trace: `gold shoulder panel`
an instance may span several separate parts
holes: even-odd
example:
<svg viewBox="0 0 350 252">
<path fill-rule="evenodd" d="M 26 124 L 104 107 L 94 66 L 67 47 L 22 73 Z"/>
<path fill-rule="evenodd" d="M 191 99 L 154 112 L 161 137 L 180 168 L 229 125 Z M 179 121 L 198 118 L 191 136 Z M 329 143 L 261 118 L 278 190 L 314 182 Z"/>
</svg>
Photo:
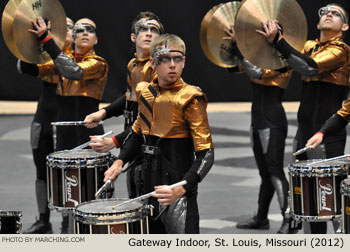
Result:
<svg viewBox="0 0 350 252">
<path fill-rule="evenodd" d="M 344 118 L 347 122 L 350 122 L 350 100 L 349 98 L 343 102 L 342 107 L 342 108 L 337 111 L 337 114 Z"/>
<path fill-rule="evenodd" d="M 308 56 L 308 54 L 312 48 L 313 48 L 318 44 L 317 41 L 313 40 L 310 40 L 306 41 L 306 42 L 304 46 L 304 48 L 302 52 L 303 54 L 307 54 Z"/>
<path fill-rule="evenodd" d="M 208 103 L 206 95 L 203 93 L 200 87 L 186 84 L 184 84 L 184 87 L 179 91 L 177 100 L 182 107 L 186 106 L 194 97 L 199 96 L 203 96 L 203 97 L 206 102 L 206 104 Z"/>
</svg>

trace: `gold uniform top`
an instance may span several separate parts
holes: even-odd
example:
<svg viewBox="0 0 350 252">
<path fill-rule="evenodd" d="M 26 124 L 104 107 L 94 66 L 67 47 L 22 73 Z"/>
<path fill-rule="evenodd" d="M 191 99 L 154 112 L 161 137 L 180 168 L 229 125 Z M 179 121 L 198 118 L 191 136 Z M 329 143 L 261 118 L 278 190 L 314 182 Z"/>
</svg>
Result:
<svg viewBox="0 0 350 252">
<path fill-rule="evenodd" d="M 188 138 L 192 137 L 195 151 L 205 150 L 213 147 L 212 139 L 206 110 L 207 104 L 207 99 L 205 95 L 199 87 L 194 86 L 187 84 L 180 78 L 177 82 L 165 87 L 159 88 L 156 79 L 150 83 L 144 82 L 139 83 L 136 89 L 139 108 L 139 113 L 137 119 L 134 123 L 132 128 L 135 133 L 140 134 L 156 136 L 162 138 Z"/>
<path fill-rule="evenodd" d="M 319 72 L 318 76 L 311 76 L 307 77 L 303 76 L 303 80 L 307 82 L 314 81 L 318 81 L 332 83 L 338 85 L 347 86 L 349 85 L 350 69 L 350 48 L 345 44 L 341 38 L 333 38 L 325 42 L 321 43 L 318 39 L 310 41 L 307 41 L 302 52 L 312 58 L 317 64 Z"/>
<path fill-rule="evenodd" d="M 151 57 L 145 57 L 147 58 L 136 59 L 138 58 L 133 58 L 128 64 L 127 68 L 129 72 L 127 78 L 127 82 L 129 86 L 129 87 L 125 95 L 126 95 L 126 99 L 130 101 L 137 101 L 136 94 L 136 90 L 137 84 L 144 81 L 145 82 L 150 82 L 155 78 L 156 74 L 154 70 L 152 69 L 149 61 Z"/>
<path fill-rule="evenodd" d="M 267 86 L 276 86 L 281 88 L 286 89 L 290 79 L 292 70 L 290 70 L 286 72 L 283 73 L 269 69 L 263 69 L 263 73 L 261 79 L 256 78 L 252 78 L 251 81 L 254 81 L 252 82 Z"/>
<path fill-rule="evenodd" d="M 347 122 L 350 122 L 350 98 L 349 98 L 343 102 L 342 107 L 342 108 L 337 111 L 337 114 L 344 118 Z"/>
<path fill-rule="evenodd" d="M 83 76 L 81 80 L 74 80 L 68 79 L 61 75 L 62 85 L 58 85 L 57 92 L 58 95 L 67 96 L 81 96 L 90 97 L 101 101 L 107 79 L 108 67 L 106 60 L 100 57 L 95 54 L 94 50 L 90 50 L 89 52 L 84 55 L 80 56 L 73 56 L 73 54 L 67 55 L 68 57 L 72 58 L 83 71 Z M 39 77 L 55 75 L 60 74 L 52 61 L 51 64 L 47 64 L 39 66 Z"/>
<path fill-rule="evenodd" d="M 49 75 L 47 76 L 42 76 L 41 79 L 46 82 L 56 84 L 60 83 L 61 77 L 60 79 L 60 75 Z M 73 55 L 73 51 L 74 52 L 72 48 L 63 48 L 62 50 L 66 55 L 70 57 L 69 55 Z M 53 63 L 53 61 L 51 61 L 44 64 L 39 64 L 38 66 L 39 68 L 47 64 L 52 65 Z"/>
</svg>

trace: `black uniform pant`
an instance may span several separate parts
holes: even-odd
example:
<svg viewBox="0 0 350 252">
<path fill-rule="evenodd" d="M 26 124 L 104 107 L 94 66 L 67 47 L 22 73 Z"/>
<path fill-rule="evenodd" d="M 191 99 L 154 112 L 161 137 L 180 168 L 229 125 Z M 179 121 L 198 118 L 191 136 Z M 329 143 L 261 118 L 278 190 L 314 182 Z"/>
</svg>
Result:
<svg viewBox="0 0 350 252">
<path fill-rule="evenodd" d="M 47 205 L 47 179 L 46 156 L 54 151 L 52 129 L 49 120 L 47 121 L 38 122 L 33 120 L 31 127 L 31 140 L 32 152 L 35 165 L 36 169 L 36 195 L 39 213 L 40 213 L 40 218 L 48 223 L 50 216 L 50 212 Z"/>
<path fill-rule="evenodd" d="M 267 138 L 263 139 L 263 134 L 259 133 L 259 130 L 252 128 L 252 132 L 253 150 L 255 159 L 259 170 L 259 174 L 261 178 L 261 182 L 258 199 L 258 210 L 257 217 L 260 219 L 266 219 L 268 214 L 269 207 L 274 194 L 275 190 L 279 190 L 278 193 L 283 195 L 278 195 L 281 199 L 279 201 L 281 210 L 283 215 L 288 205 L 288 192 L 289 186 L 283 168 L 285 141 L 287 133 L 285 130 L 272 128 L 264 130 L 270 130 Z M 281 186 L 280 188 L 276 188 L 276 183 L 274 183 L 274 179 L 278 181 Z"/>
</svg>

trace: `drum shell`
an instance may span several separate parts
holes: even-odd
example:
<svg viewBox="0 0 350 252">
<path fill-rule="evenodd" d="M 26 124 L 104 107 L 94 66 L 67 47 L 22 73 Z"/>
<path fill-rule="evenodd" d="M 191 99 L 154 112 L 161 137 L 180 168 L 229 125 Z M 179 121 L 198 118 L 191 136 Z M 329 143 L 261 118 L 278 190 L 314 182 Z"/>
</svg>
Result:
<svg viewBox="0 0 350 252">
<path fill-rule="evenodd" d="M 95 199 L 95 194 L 103 185 L 104 173 L 109 167 L 112 159 L 110 153 L 97 153 L 89 149 L 87 150 L 80 150 L 75 153 L 73 158 L 67 157 L 65 156 L 67 152 L 65 151 L 54 152 L 47 156 L 48 195 L 49 208 L 60 211 L 71 211 L 80 203 Z M 114 189 L 112 185 L 111 185 L 106 196 L 104 197 L 112 197 Z"/>
<path fill-rule="evenodd" d="M 0 211 L 0 234 L 19 234 L 21 230 L 22 225 L 21 222 L 22 213 L 19 211 Z"/>
<path fill-rule="evenodd" d="M 295 219 L 300 219 L 303 221 L 323 221 L 341 217 L 341 202 L 340 185 L 342 180 L 347 177 L 349 165 L 346 163 L 339 163 L 331 165 L 324 165 L 316 167 L 310 167 L 305 164 L 306 160 L 304 163 L 297 163 L 289 166 L 290 184 L 291 208 L 291 213 Z M 311 160 L 310 162 L 315 162 L 315 160 Z"/>
<path fill-rule="evenodd" d="M 90 204 L 92 209 L 97 204 L 116 205 L 128 199 L 100 199 L 82 203 L 77 206 L 73 212 L 74 218 L 74 233 L 77 234 L 148 234 L 148 217 L 151 213 L 151 207 L 145 205 L 139 201 L 140 206 L 126 211 L 114 212 L 111 207 L 109 212 L 94 210 L 88 211 L 80 210 L 81 207 L 88 207 Z"/>
<path fill-rule="evenodd" d="M 349 178 L 342 181 L 341 186 L 342 204 L 342 233 L 349 234 L 350 234 L 350 180 Z"/>
</svg>

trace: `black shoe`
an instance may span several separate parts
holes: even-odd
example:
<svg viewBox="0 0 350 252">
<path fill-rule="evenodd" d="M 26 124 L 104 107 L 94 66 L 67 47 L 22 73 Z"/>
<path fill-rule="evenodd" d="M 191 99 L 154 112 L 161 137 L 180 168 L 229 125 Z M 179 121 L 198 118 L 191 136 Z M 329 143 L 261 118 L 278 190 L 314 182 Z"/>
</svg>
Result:
<svg viewBox="0 0 350 252">
<path fill-rule="evenodd" d="M 52 226 L 50 222 L 45 222 L 41 220 L 37 220 L 31 227 L 23 231 L 22 234 L 51 234 L 53 233 Z"/>
<path fill-rule="evenodd" d="M 255 215 L 254 217 L 236 224 L 236 228 L 241 229 L 255 229 L 266 230 L 270 228 L 268 219 L 259 220 Z"/>
<path fill-rule="evenodd" d="M 283 223 L 277 233 L 278 234 L 296 234 L 298 231 L 298 229 L 291 228 L 289 222 L 285 222 L 287 223 Z"/>
</svg>

